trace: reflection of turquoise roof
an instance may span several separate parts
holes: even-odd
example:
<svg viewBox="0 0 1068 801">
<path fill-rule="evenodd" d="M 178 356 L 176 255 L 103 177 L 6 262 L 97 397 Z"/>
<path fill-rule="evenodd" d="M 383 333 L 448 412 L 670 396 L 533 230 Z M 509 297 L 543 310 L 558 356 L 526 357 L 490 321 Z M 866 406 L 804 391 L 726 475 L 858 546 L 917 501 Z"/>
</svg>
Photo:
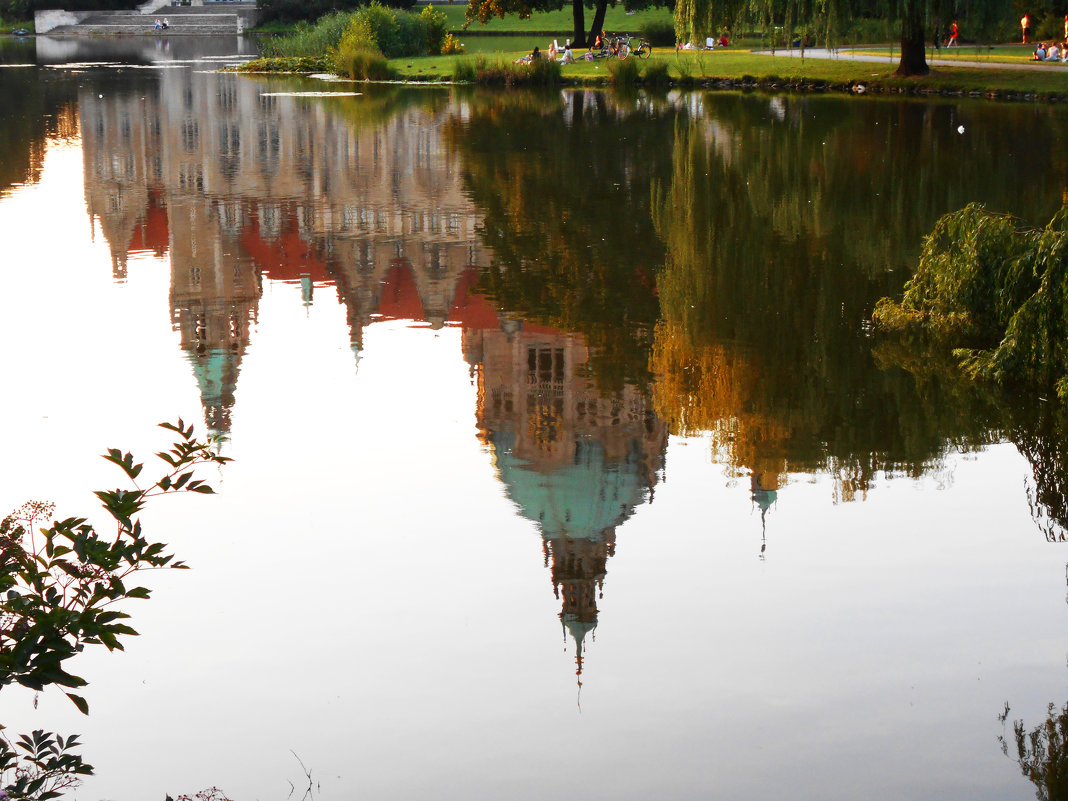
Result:
<svg viewBox="0 0 1068 801">
<path fill-rule="evenodd" d="M 498 471 L 512 501 L 518 505 L 523 516 L 538 524 L 546 538 L 553 539 L 561 536 L 594 540 L 603 538 L 604 532 L 621 524 L 645 498 L 645 488 L 640 454 L 635 446 L 621 463 L 606 463 L 603 447 L 597 440 L 581 440 L 577 442 L 572 464 L 546 473 L 538 472 L 532 464 L 513 455 L 516 434 L 510 431 L 491 432 L 490 440 L 495 450 Z"/>
<path fill-rule="evenodd" d="M 767 511 L 777 500 L 777 490 L 754 489 L 752 492 L 752 500 L 756 503 L 763 513 Z"/>
<path fill-rule="evenodd" d="M 234 402 L 234 393 L 238 371 L 239 354 L 227 348 L 214 348 L 201 355 L 191 353 L 189 356 L 200 391 L 202 404 L 205 410 L 208 426 L 215 433 L 223 432 L 229 429 L 228 413 Z"/>
<path fill-rule="evenodd" d="M 573 637 L 580 654 L 585 635 L 597 627 L 597 621 L 581 621 L 574 613 L 562 613 L 561 618 L 562 624 Z"/>
</svg>

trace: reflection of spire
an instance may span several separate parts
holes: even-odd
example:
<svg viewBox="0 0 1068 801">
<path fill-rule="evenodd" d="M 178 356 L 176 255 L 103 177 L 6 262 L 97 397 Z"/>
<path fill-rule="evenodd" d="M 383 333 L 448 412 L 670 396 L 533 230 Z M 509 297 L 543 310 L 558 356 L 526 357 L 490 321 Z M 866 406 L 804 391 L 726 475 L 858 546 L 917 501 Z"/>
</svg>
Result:
<svg viewBox="0 0 1068 801">
<path fill-rule="evenodd" d="M 492 449 L 499 478 L 522 516 L 536 524 L 541 532 L 546 565 L 550 567 L 554 594 L 563 603 L 559 616 L 564 633 L 573 639 L 579 688 L 585 660 L 585 637 L 598 626 L 598 607 L 609 557 L 614 553 L 616 529 L 649 499 L 662 467 L 667 438 L 666 427 L 647 406 L 647 394 L 630 385 L 615 393 L 602 393 L 586 367 L 589 354 L 582 337 L 549 329 L 511 315 L 497 315 L 483 296 L 458 293 L 452 316 L 463 324 L 463 351 L 472 368 L 478 390 L 477 423 L 481 439 Z"/>
<path fill-rule="evenodd" d="M 242 208 L 237 206 L 221 210 L 209 200 L 193 200 L 171 207 L 171 295 L 172 319 L 181 336 L 181 346 L 192 366 L 199 388 L 207 426 L 213 434 L 229 432 L 241 360 L 249 341 L 251 323 L 255 319 L 260 292 L 260 282 L 251 260 L 242 253 L 239 237 Z M 228 218 L 234 223 L 225 227 L 220 224 Z"/>
<path fill-rule="evenodd" d="M 231 412 L 234 402 L 234 395 L 239 368 L 240 354 L 229 348 L 213 348 L 188 354 L 200 390 L 201 400 L 205 413 L 206 424 L 212 434 L 228 433 L 231 423 Z"/>
<path fill-rule="evenodd" d="M 777 473 L 764 473 L 754 470 L 751 474 L 751 500 L 760 508 L 762 532 L 762 539 L 760 553 L 760 557 L 763 561 L 766 548 L 766 515 L 769 509 L 776 503 L 779 484 L 779 478 Z"/>
</svg>

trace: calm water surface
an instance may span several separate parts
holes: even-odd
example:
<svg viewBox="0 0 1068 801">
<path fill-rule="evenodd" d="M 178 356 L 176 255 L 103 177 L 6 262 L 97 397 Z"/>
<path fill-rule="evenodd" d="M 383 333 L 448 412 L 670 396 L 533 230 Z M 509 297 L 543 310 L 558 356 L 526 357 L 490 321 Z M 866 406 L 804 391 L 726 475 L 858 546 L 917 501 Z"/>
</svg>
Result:
<svg viewBox="0 0 1068 801">
<path fill-rule="evenodd" d="M 167 442 L 153 424 L 179 416 L 230 437 L 216 495 L 151 506 L 144 523 L 195 570 L 147 577 L 154 597 L 131 608 L 140 636 L 121 654 L 86 652 L 77 663 L 93 713 L 85 719 L 58 693 L 2 693 L 0 721 L 11 730 L 80 731 L 97 774 L 70 797 L 143 800 L 219 786 L 235 801 L 301 796 L 309 781 L 321 799 L 1029 799 L 1035 790 L 998 746 L 1004 704 L 1032 727 L 1066 698 L 1064 424 L 1043 397 L 995 397 L 869 333 L 868 316 L 877 298 L 900 291 L 936 218 L 975 200 L 1042 225 L 1060 205 L 1068 177 L 1068 110 L 1058 107 L 747 94 L 485 93 L 217 75 L 252 46 L 226 39 L 193 53 L 150 41 L 114 47 L 43 40 L 0 47 L 0 238 L 0 363 L 6 380 L 0 498 L 8 509 L 32 498 L 55 499 L 64 515 L 93 510 L 92 492 L 120 478 L 96 454 L 113 445 L 146 456 Z"/>
</svg>

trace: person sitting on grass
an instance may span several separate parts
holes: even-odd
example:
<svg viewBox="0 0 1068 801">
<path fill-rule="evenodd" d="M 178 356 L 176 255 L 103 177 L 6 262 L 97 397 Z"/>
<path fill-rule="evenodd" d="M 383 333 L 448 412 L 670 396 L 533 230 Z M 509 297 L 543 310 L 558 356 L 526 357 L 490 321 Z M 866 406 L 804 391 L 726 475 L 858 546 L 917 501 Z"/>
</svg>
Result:
<svg viewBox="0 0 1068 801">
<path fill-rule="evenodd" d="M 558 62 L 563 65 L 568 65 L 574 63 L 574 58 L 569 44 L 566 44 L 564 50 L 563 55 Z"/>
<path fill-rule="evenodd" d="M 515 64 L 529 65 L 538 61 L 542 58 L 542 54 L 537 46 L 534 46 L 533 50 L 528 56 L 522 57 L 516 60 Z"/>
<path fill-rule="evenodd" d="M 1046 47 L 1044 43 L 1040 41 L 1034 52 L 1032 60 L 1037 61 L 1044 61 L 1046 57 Z"/>
<path fill-rule="evenodd" d="M 550 60 L 555 61 L 558 54 L 555 39 L 550 45 L 547 52 L 547 58 Z"/>
<path fill-rule="evenodd" d="M 1056 61 L 1060 60 L 1060 48 L 1056 42 L 1051 42 L 1047 49 L 1047 54 L 1044 60 L 1047 61 Z"/>
</svg>

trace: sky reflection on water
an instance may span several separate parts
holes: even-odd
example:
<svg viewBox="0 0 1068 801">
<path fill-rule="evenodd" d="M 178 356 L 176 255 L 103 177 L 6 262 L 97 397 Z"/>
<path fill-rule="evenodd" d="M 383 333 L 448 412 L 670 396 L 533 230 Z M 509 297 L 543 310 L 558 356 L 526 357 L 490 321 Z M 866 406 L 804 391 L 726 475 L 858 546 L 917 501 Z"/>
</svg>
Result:
<svg viewBox="0 0 1068 801">
<path fill-rule="evenodd" d="M 1027 502 L 1033 467 L 1002 434 L 1029 425 L 1000 400 L 968 396 L 942 374 L 914 376 L 875 357 L 863 323 L 875 298 L 898 287 L 936 215 L 978 198 L 1039 222 L 1059 203 L 1009 179 L 1045 159 L 1049 173 L 1065 178 L 1060 109 L 704 95 L 634 101 L 589 92 L 549 98 L 368 90 L 363 98 L 277 97 L 306 83 L 196 73 L 99 70 L 41 90 L 24 125 L 0 124 L 13 142 L 0 191 L 0 234 L 7 243 L 0 322 L 9 387 L 2 480 L 8 507 L 44 495 L 73 511 L 92 508 L 89 491 L 117 481 L 97 454 L 110 445 L 147 453 L 161 444 L 153 424 L 180 415 L 231 434 L 218 497 L 151 509 L 144 520 L 195 570 L 151 577 L 153 601 L 133 610 L 140 636 L 125 654 L 84 654 L 92 716 L 82 720 L 63 698 L 4 695 L 5 726 L 81 731 L 98 774 L 77 797 L 136 799 L 221 786 L 233 799 L 283 797 L 302 774 L 291 750 L 314 772 L 324 798 L 554 798 L 581 793 L 592 798 L 1026 798 L 1033 791 L 996 744 L 1004 701 L 1031 722 L 1064 696 L 1065 557 L 1036 524 Z M 991 157 L 987 170 L 962 171 L 953 131 L 962 117 Z"/>
</svg>

